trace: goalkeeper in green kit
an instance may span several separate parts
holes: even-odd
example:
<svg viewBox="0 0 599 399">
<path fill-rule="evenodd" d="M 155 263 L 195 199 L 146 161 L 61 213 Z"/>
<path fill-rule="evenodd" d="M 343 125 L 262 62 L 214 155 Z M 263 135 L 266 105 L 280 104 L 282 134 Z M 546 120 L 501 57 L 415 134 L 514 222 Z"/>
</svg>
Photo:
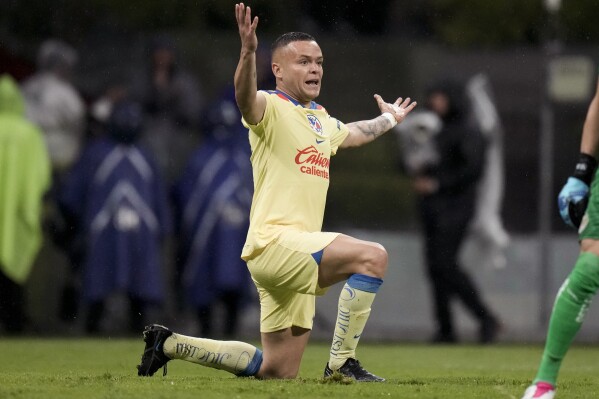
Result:
<svg viewBox="0 0 599 399">
<path fill-rule="evenodd" d="M 526 390 L 522 399 L 551 399 L 555 397 L 557 376 L 563 359 L 581 326 L 588 307 L 599 287 L 599 183 L 595 173 L 597 166 L 596 156 L 599 145 L 599 82 L 595 95 L 588 109 L 583 129 L 580 150 L 580 156 L 574 172 L 558 195 L 558 203 L 560 214 L 565 223 L 573 227 L 578 227 L 580 246 L 581 250 L 573 269 L 562 285 L 557 295 L 552 312 L 544 351 L 538 371 L 532 385 Z"/>
</svg>

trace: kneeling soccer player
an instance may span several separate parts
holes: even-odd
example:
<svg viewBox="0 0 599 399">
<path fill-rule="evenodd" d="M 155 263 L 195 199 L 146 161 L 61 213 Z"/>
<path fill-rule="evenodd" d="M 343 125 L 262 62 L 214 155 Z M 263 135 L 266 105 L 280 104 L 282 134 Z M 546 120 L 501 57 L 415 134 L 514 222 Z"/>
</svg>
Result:
<svg viewBox="0 0 599 399">
<path fill-rule="evenodd" d="M 257 18 L 252 19 L 250 7 L 237 3 L 235 10 L 241 41 L 241 53 L 234 79 L 237 103 L 249 132 L 255 192 L 253 197 L 248 235 L 242 254 L 258 290 L 261 307 L 261 332 L 262 350 L 246 343 L 233 341 L 217 341 L 180 335 L 158 325 L 148 326 L 144 332 L 146 348 L 138 369 L 139 375 L 151 375 L 172 359 L 181 359 L 228 371 L 236 375 L 263 378 L 295 378 L 311 331 L 315 309 L 315 296 L 324 294 L 327 288 L 336 283 L 346 281 L 339 298 L 337 318 L 329 360 L 324 369 L 325 377 L 337 372 L 359 381 L 381 381 L 385 380 L 365 370 L 356 359 L 355 351 L 368 317 L 374 298 L 382 283 L 387 266 L 387 253 L 381 245 L 336 233 L 321 232 L 329 180 L 330 157 L 340 148 L 356 147 L 370 142 L 403 120 L 417 103 L 399 98 L 391 105 L 375 94 L 378 106 L 382 114 L 374 119 L 345 124 L 330 116 L 323 107 L 312 101 L 319 95 L 323 73 L 323 57 L 321 49 L 313 37 L 304 33 L 292 32 L 281 35 L 272 45 L 272 70 L 276 80 L 276 91 L 258 91 L 256 82 Z"/>
</svg>

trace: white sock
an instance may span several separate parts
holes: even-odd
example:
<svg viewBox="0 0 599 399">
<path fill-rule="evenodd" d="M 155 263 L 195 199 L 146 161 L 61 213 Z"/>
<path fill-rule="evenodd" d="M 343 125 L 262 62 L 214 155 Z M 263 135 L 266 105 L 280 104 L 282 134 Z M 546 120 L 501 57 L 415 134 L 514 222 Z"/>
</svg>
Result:
<svg viewBox="0 0 599 399">
<path fill-rule="evenodd" d="M 362 333 L 371 311 L 371 307 L 379 287 L 382 283 L 381 279 L 363 275 L 352 275 L 341 291 L 338 304 L 338 313 L 333 340 L 330 352 L 329 367 L 333 370 L 337 370 L 345 363 L 347 359 L 356 357 L 355 351 Z"/>
<path fill-rule="evenodd" d="M 199 364 L 204 366 L 224 370 L 239 376 L 251 376 L 256 374 L 259 370 L 262 363 L 262 351 L 254 346 L 240 341 L 221 341 L 192 337 L 174 333 L 164 341 L 163 351 L 165 355 L 172 359 L 179 359 Z"/>
</svg>

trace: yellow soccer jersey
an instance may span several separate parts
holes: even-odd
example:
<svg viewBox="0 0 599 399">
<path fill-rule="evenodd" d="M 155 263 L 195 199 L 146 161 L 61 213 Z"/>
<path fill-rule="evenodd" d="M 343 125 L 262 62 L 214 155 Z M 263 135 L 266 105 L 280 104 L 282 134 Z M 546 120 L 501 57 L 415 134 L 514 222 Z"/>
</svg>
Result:
<svg viewBox="0 0 599 399">
<path fill-rule="evenodd" d="M 289 228 L 310 232 L 321 231 L 329 182 L 329 170 L 330 160 L 349 133 L 348 128 L 340 121 L 330 116 L 323 107 L 313 102 L 310 107 L 304 107 L 281 91 L 259 91 L 266 99 L 266 109 L 262 120 L 256 125 L 250 125 L 243 121 L 244 125 L 249 128 L 249 138 L 252 151 L 251 160 L 253 169 L 254 193 L 250 215 L 250 225 L 246 241 L 242 253 L 242 258 L 247 260 L 257 256 L 266 245 L 277 238 L 282 229 Z"/>
</svg>

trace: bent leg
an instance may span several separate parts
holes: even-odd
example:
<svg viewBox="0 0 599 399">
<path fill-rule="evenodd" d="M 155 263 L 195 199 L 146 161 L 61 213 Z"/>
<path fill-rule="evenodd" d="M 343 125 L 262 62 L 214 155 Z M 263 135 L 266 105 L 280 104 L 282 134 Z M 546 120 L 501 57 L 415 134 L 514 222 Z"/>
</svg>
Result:
<svg viewBox="0 0 599 399">
<path fill-rule="evenodd" d="M 386 273 L 388 258 L 387 253 L 383 246 L 377 243 L 361 240 L 345 235 L 341 234 L 330 243 L 324 250 L 322 259 L 319 268 L 318 279 L 318 283 L 321 288 L 326 288 L 338 282 L 347 280 L 352 274 L 361 274 L 382 279 Z"/>
<path fill-rule="evenodd" d="M 338 305 L 338 311 L 330 354 L 328 367 L 333 371 L 338 370 L 350 359 L 356 359 L 355 351 L 371 311 L 371 306 L 378 291 L 383 281 L 387 266 L 387 253 L 381 245 L 356 239 L 345 235 L 339 235 L 329 246 L 325 248 L 319 270 L 319 286 L 325 287 L 339 281 L 347 280 L 340 294 Z"/>
<path fill-rule="evenodd" d="M 338 304 L 338 310 L 333 339 L 330 351 L 329 368 L 334 371 L 340 369 L 348 359 L 356 359 L 355 352 L 367 321 L 371 312 L 371 306 L 378 291 L 382 283 L 382 279 L 367 276 L 359 274 L 355 274 L 350 277 L 340 293 Z"/>
<path fill-rule="evenodd" d="M 268 333 L 262 333 L 263 357 L 263 361 L 262 366 L 256 375 L 256 377 L 267 379 L 277 378 L 286 379 L 295 378 L 299 372 L 302 356 L 310 336 L 310 330 L 296 326 L 282 330 Z"/>
</svg>

